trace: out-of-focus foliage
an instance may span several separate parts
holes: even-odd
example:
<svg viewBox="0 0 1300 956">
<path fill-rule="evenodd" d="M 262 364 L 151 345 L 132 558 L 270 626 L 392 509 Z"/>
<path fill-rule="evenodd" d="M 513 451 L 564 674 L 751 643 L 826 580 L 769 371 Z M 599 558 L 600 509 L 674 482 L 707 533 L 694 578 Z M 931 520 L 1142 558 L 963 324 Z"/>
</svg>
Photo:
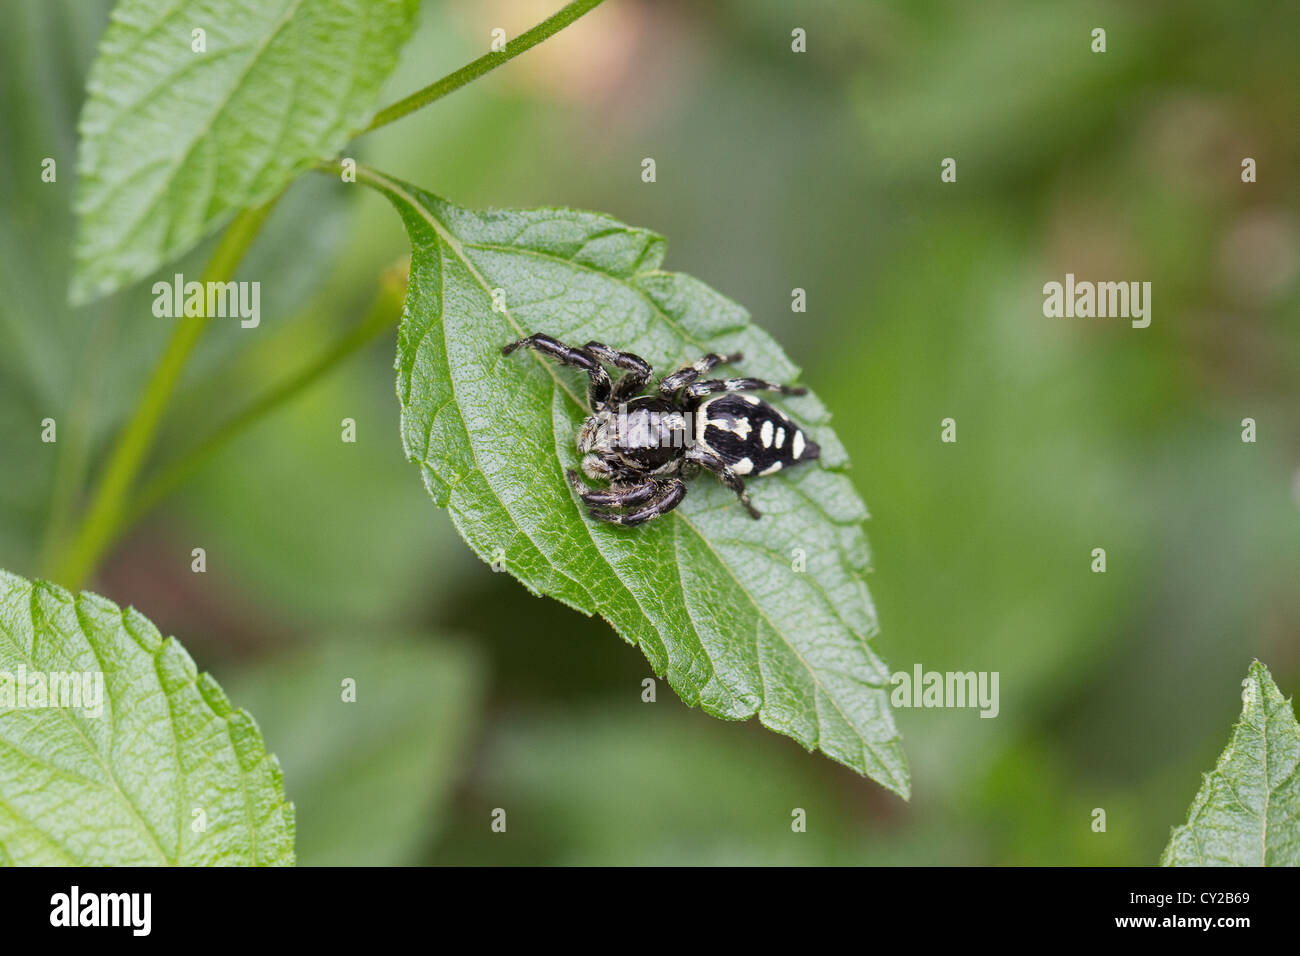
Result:
<svg viewBox="0 0 1300 956">
<path fill-rule="evenodd" d="M 348 635 L 287 652 L 246 671 L 229 685 L 233 698 L 255 715 L 270 750 L 283 754 L 286 788 L 298 814 L 297 858 L 300 865 L 400 865 L 418 861 L 430 837 L 440 829 L 451 793 L 464 775 L 468 748 L 481 705 L 481 668 L 476 654 L 467 645 L 407 637 L 393 640 L 359 629 Z"/>
<path fill-rule="evenodd" d="M 741 0 L 712 5 L 611 0 L 569 29 L 428 110 L 360 140 L 356 156 L 472 208 L 556 205 L 598 209 L 672 237 L 670 263 L 745 305 L 784 348 L 829 409 L 867 502 L 882 656 L 898 669 L 1000 671 L 1000 716 L 981 720 L 973 710 L 899 710 L 914 781 L 911 804 L 752 725 L 718 724 L 661 688 L 654 704 L 639 699 L 649 670 L 599 623 L 537 598 L 479 564 L 425 501 L 402 456 L 390 379 L 395 343 L 382 342 L 236 443 L 121 545 L 95 586 L 120 603 L 136 603 L 226 678 L 292 637 L 311 641 L 325 610 L 333 633 L 411 632 L 468 634 L 486 656 L 489 707 L 438 835 L 411 833 L 410 856 L 430 860 L 1151 864 L 1240 710 L 1235 680 L 1254 656 L 1267 661 L 1284 696 L 1300 683 L 1300 513 L 1296 488 L 1300 446 L 1300 131 L 1294 120 L 1300 9 L 1202 0 L 1148 4 L 888 2 Z M 65 308 L 77 115 L 86 64 L 105 21 L 102 4 L 18 0 L 0 37 L 0 149 L 9 175 L 0 179 L 0 566 L 35 574 L 52 504 L 74 496 L 171 328 L 150 314 L 148 286 L 133 287 L 79 312 Z M 202 431 L 360 318 L 382 269 L 407 251 L 404 233 L 385 200 L 323 179 L 293 186 L 239 276 L 263 281 L 261 329 L 216 326 L 206 337 L 157 458 L 164 460 Z M 383 102 L 483 53 L 496 25 L 514 36 L 552 11 L 550 3 L 428 1 Z M 1153 325 L 1043 317 L 1041 287 L 1064 276 L 1153 282 Z M 189 573 L 189 550 L 208 545 L 208 574 Z M 59 158 L 58 184 L 39 182 L 40 158 Z M 358 444 L 338 442 L 340 418 L 358 419 Z M 40 443 L 40 419 L 58 417 L 59 443 Z M 1088 51 L 1095 26 L 1108 29 L 1108 53 Z M 790 52 L 792 27 L 808 31 L 808 53 Z M 958 442 L 939 442 L 942 418 L 956 418 Z M 1107 573 L 1089 571 L 1094 547 L 1107 548 Z M 1257 159 L 1259 182 L 1240 182 L 1245 156 Z M 510 814 L 505 835 L 489 830 L 494 807 Z M 957 159 L 957 183 L 939 181 L 943 158 Z M 807 833 L 790 831 L 793 808 L 808 809 Z M 807 289 L 808 312 L 790 312 L 793 288 Z M 657 183 L 640 181 L 644 157 L 657 159 Z M 1240 441 L 1245 417 L 1257 420 L 1258 442 Z M 170 272 L 198 270 L 203 249 Z"/>
</svg>

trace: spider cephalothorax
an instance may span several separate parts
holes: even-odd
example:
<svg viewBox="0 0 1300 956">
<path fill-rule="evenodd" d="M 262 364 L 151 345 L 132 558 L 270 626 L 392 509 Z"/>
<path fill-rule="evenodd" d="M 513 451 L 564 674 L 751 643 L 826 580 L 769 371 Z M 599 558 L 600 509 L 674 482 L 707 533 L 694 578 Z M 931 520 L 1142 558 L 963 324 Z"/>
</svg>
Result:
<svg viewBox="0 0 1300 956">
<path fill-rule="evenodd" d="M 819 456 L 819 447 L 780 410 L 745 392 L 772 391 L 793 395 L 806 394 L 806 389 L 749 378 L 698 380 L 717 366 L 741 361 L 741 353 L 722 356 L 711 353 L 661 379 L 654 395 L 640 395 L 651 378 L 652 368 L 642 357 L 595 342 L 574 348 L 540 332 L 503 347 L 503 355 L 525 346 L 550 356 L 564 364 L 584 370 L 589 375 L 588 402 L 591 413 L 579 430 L 577 444 L 584 456 L 581 469 L 590 478 L 609 482 L 609 489 L 591 489 L 572 468 L 566 475 L 593 518 L 625 525 L 641 524 L 675 508 L 686 495 L 685 479 L 700 467 L 712 472 L 735 493 L 753 518 L 761 517 L 745 490 L 744 475 L 766 475 Z M 602 362 L 625 372 L 615 383 Z"/>
</svg>

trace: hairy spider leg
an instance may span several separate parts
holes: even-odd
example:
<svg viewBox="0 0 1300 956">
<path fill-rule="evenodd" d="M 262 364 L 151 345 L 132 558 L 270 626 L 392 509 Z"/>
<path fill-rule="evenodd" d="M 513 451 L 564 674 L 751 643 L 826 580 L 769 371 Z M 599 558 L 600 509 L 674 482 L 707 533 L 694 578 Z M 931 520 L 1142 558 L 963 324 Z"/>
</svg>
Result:
<svg viewBox="0 0 1300 956">
<path fill-rule="evenodd" d="M 659 482 L 653 479 L 648 479 L 642 482 L 603 490 L 592 489 L 585 484 L 576 470 L 570 469 L 565 473 L 576 494 L 587 504 L 595 506 L 625 507 L 640 503 L 651 498 L 660 491 Z"/>
<path fill-rule="evenodd" d="M 634 353 L 620 351 L 599 342 L 591 341 L 582 348 L 604 362 L 623 370 L 625 374 L 615 383 L 610 401 L 616 406 L 642 391 L 652 374 L 652 367 L 646 360 Z"/>
<path fill-rule="evenodd" d="M 761 512 L 751 503 L 742 478 L 720 456 L 697 446 L 687 451 L 686 458 L 714 474 L 724 485 L 735 493 L 752 518 L 757 519 L 761 517 Z"/>
<path fill-rule="evenodd" d="M 645 506 L 635 511 L 622 514 L 595 508 L 589 509 L 589 515 L 596 519 L 627 526 L 639 525 L 664 514 L 676 508 L 684 498 L 687 490 L 686 485 L 681 479 L 674 478 L 666 480 L 656 480 L 655 484 L 659 486 L 659 491 Z"/>
<path fill-rule="evenodd" d="M 715 393 L 759 391 L 773 391 L 789 395 L 807 395 L 807 389 L 801 386 L 791 386 L 753 378 L 733 378 L 731 379 L 719 379 L 696 382 L 687 386 L 684 393 L 687 398 L 694 399 Z"/>
<path fill-rule="evenodd" d="M 683 366 L 677 371 L 665 377 L 660 381 L 659 390 L 664 396 L 670 396 L 708 372 L 720 365 L 737 363 L 743 359 L 743 354 L 738 352 L 727 355 L 710 353 L 691 363 Z"/>
<path fill-rule="evenodd" d="M 595 355 L 585 349 L 572 347 L 542 333 L 537 333 L 510 343 L 502 348 L 502 355 L 508 355 L 520 347 L 529 348 L 550 356 L 564 365 L 581 369 L 589 375 L 588 404 L 593 411 L 604 411 L 608 406 L 612 388 L 610 376 Z"/>
</svg>

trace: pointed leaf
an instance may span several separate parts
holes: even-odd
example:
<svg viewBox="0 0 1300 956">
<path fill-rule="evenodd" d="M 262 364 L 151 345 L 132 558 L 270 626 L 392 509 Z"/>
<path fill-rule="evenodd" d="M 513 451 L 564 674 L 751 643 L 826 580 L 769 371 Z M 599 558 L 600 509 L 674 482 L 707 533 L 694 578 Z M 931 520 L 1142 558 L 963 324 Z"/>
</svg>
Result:
<svg viewBox="0 0 1300 956">
<path fill-rule="evenodd" d="M 78 305 L 144 276 L 185 251 L 241 209 L 270 199 L 299 172 L 338 150 L 370 117 L 374 100 L 413 27 L 418 0 L 184 0 L 164 4 L 149 0 L 120 0 L 87 81 L 87 99 L 81 117 L 77 208 L 80 220 L 71 298 Z M 203 30 L 202 51 L 196 52 L 196 30 Z"/>
<path fill-rule="evenodd" d="M 1300 866 L 1300 728 L 1290 701 L 1284 698 L 1264 665 L 1255 660 L 1243 685 L 1243 712 L 1230 741 L 1213 771 L 1208 774 L 1189 811 L 1187 824 L 1175 828 L 1160 863 L 1167 866 Z"/>
<path fill-rule="evenodd" d="M 233 707 L 211 676 L 199 674 L 187 652 L 172 638 L 164 639 L 146 618 L 91 593 L 76 596 L 57 586 L 0 571 L 0 862 L 21 865 L 133 865 L 292 864 L 294 857 L 294 808 L 285 799 L 278 762 L 267 753 L 253 717 Z M 71 674 L 80 681 L 74 698 Z"/>
<path fill-rule="evenodd" d="M 890 673 L 868 643 L 878 626 L 864 578 L 870 559 L 861 524 L 867 511 L 844 473 L 846 457 L 816 397 L 790 398 L 783 403 L 823 447 L 823 460 L 751 482 L 754 498 L 766 517 L 753 522 L 728 491 L 706 474 L 693 482 L 683 505 L 670 515 L 634 529 L 589 520 L 563 478 L 564 469 L 579 464 L 574 434 L 584 415 L 585 378 L 531 353 L 500 354 L 505 343 L 538 330 L 579 345 L 593 339 L 642 354 L 662 373 L 709 351 L 744 351 L 744 373 L 789 382 L 798 372 L 770 337 L 750 324 L 745 310 L 689 276 L 660 270 L 664 240 L 601 215 L 560 209 L 472 213 L 403 183 L 366 170 L 364 178 L 389 196 L 406 223 L 414 249 L 397 362 L 404 445 L 436 503 L 446 508 L 464 538 L 484 560 L 497 560 L 530 590 L 607 619 L 625 639 L 640 646 L 653 666 L 686 702 L 720 718 L 743 719 L 758 713 L 763 723 L 907 796 L 908 772 L 886 693 Z M 562 635 L 539 635 L 564 653 Z"/>
</svg>

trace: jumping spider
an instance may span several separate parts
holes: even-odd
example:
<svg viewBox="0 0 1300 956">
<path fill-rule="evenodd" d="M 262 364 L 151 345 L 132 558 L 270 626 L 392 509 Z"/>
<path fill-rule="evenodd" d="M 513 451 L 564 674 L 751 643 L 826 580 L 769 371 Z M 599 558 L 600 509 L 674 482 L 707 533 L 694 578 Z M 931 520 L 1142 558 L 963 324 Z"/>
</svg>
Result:
<svg viewBox="0 0 1300 956">
<path fill-rule="evenodd" d="M 572 468 L 567 471 L 569 481 L 593 518 L 624 525 L 638 525 L 673 510 L 686 496 L 686 479 L 701 467 L 713 473 L 736 494 L 753 519 L 762 515 L 749 500 L 742 475 L 770 475 L 800 462 L 818 458 L 820 449 L 787 415 L 750 394 L 728 394 L 769 390 L 790 395 L 805 395 L 806 389 L 749 378 L 697 380 L 719 365 L 740 362 L 740 352 L 724 356 L 711 353 L 659 380 L 657 394 L 640 396 L 650 379 L 653 368 L 642 357 L 595 342 L 573 348 L 541 332 L 504 346 L 503 355 L 526 346 L 589 375 L 588 404 L 592 413 L 578 431 L 577 446 L 584 455 L 581 469 L 590 479 L 609 481 L 609 489 L 593 490 Z M 624 371 L 614 383 L 602 362 Z"/>
</svg>

